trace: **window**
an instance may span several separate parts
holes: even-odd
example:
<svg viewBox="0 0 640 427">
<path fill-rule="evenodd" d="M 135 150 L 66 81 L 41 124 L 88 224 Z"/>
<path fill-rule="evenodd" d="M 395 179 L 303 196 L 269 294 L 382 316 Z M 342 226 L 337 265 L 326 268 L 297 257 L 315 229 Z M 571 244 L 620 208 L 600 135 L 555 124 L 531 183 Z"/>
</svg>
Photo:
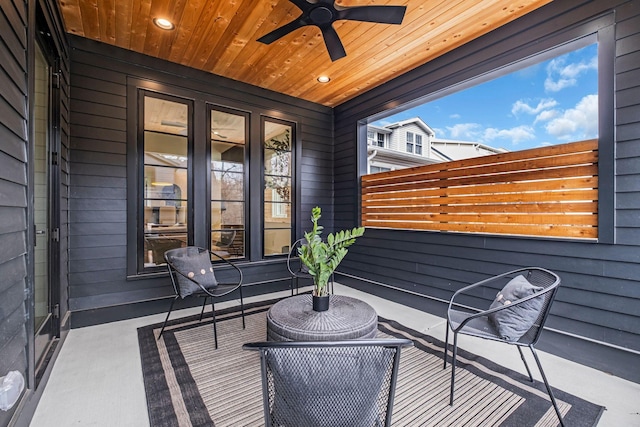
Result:
<svg viewBox="0 0 640 427">
<path fill-rule="evenodd" d="M 139 215 L 139 227 L 143 232 L 143 266 L 146 268 L 164 265 L 164 252 L 169 249 L 185 246 L 189 240 L 189 192 L 188 177 L 189 163 L 188 159 L 190 126 L 189 121 L 191 104 L 168 97 L 159 97 L 144 93 L 143 98 L 142 124 L 143 128 L 142 140 L 142 162 L 144 177 L 140 191 L 142 198 L 143 215 Z"/>
<path fill-rule="evenodd" d="M 380 147 L 385 147 L 385 134 L 383 133 L 379 133 L 378 131 L 377 136 L 377 146 Z"/>
<path fill-rule="evenodd" d="M 264 215 L 263 252 L 265 256 L 278 255 L 288 253 L 292 235 L 292 159 L 293 124 L 273 119 L 263 119 L 263 147 L 264 171 L 263 175 L 264 189 L 263 193 Z"/>
<path fill-rule="evenodd" d="M 294 191 L 294 142 L 296 138 L 296 126 L 294 122 L 262 117 L 258 125 L 260 130 L 255 140 L 251 140 L 251 112 L 219 105 L 195 92 L 171 87 L 163 88 L 172 91 L 171 95 L 158 92 L 161 87 L 142 80 L 131 79 L 127 93 L 127 106 L 130 123 L 137 123 L 128 133 L 127 170 L 127 250 L 132 253 L 127 258 L 127 273 L 129 277 L 167 271 L 163 256 L 167 250 L 192 245 L 207 248 L 228 259 L 257 259 L 287 254 L 292 239 Z M 249 195 L 256 196 L 250 207 Z"/>
<path fill-rule="evenodd" d="M 375 166 L 371 166 L 370 169 L 370 173 L 376 173 L 389 171 L 392 169 L 385 167 Z"/>
<path fill-rule="evenodd" d="M 375 127 L 384 127 L 384 123 L 411 122 L 413 118 L 420 118 L 435 131 L 426 150 L 431 164 L 410 164 L 399 158 L 396 170 L 362 177 L 362 209 L 363 225 L 371 227 L 416 229 L 438 231 L 594 239 L 599 237 L 599 199 L 602 195 L 598 170 L 600 105 L 598 93 L 599 77 L 599 47 L 593 36 L 541 53 L 538 58 L 531 57 L 477 78 L 443 90 L 424 104 L 372 123 Z M 406 151 L 422 154 L 422 136 L 406 131 Z"/>
<path fill-rule="evenodd" d="M 245 257 L 245 196 L 246 192 L 245 179 L 245 154 L 247 123 L 247 117 L 242 114 L 226 110 L 210 109 L 210 168 L 211 172 L 210 181 L 210 219 L 211 249 L 224 257 L 235 258 Z"/>
<path fill-rule="evenodd" d="M 375 132 L 371 131 L 369 131 L 368 130 L 367 135 L 368 144 L 371 145 L 375 144 Z"/>
<path fill-rule="evenodd" d="M 406 151 L 410 153 L 413 153 L 414 151 L 414 143 L 413 145 L 414 139 L 414 134 L 411 132 L 406 132 Z"/>
</svg>

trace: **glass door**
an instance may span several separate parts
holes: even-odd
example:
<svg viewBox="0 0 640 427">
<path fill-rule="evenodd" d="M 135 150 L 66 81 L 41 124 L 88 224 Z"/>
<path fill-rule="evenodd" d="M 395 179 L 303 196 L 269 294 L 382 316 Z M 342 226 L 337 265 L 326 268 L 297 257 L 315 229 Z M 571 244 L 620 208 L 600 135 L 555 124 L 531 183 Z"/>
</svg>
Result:
<svg viewBox="0 0 640 427">
<path fill-rule="evenodd" d="M 59 196 L 55 183 L 55 175 L 57 163 L 53 149 L 55 145 L 54 119 L 56 111 L 53 100 L 56 99 L 56 90 L 52 84 L 52 68 L 49 60 L 39 43 L 35 43 L 35 68 L 33 134 L 34 204 L 33 208 L 35 237 L 34 260 L 33 316 L 35 361 L 36 372 L 44 359 L 57 332 L 57 302 L 52 291 L 57 283 L 55 279 L 55 257 L 59 250 L 59 239 L 55 211 L 57 205 L 56 201 Z"/>
</svg>

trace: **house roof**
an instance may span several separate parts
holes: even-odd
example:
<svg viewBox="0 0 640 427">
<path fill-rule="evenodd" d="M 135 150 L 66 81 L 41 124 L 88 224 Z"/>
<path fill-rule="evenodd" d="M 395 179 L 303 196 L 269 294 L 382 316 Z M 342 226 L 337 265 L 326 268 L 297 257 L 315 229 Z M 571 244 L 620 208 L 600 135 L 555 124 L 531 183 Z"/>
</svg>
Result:
<svg viewBox="0 0 640 427">
<path fill-rule="evenodd" d="M 435 131 L 430 127 L 421 119 L 418 117 L 413 118 L 391 124 L 384 127 L 391 129 L 395 129 L 409 125 L 414 124 L 421 128 L 426 134 L 432 137 L 435 136 Z"/>
</svg>

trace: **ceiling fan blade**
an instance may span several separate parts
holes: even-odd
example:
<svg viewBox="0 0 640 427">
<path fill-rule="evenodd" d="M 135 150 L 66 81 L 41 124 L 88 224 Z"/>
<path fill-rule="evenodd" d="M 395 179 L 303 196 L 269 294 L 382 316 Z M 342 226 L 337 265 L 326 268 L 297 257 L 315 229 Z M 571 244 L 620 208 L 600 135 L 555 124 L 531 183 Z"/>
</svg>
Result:
<svg viewBox="0 0 640 427">
<path fill-rule="evenodd" d="M 309 10 L 314 4 L 315 3 L 310 3 L 306 0 L 288 0 L 304 12 L 305 11 Z"/>
<path fill-rule="evenodd" d="M 331 60 L 334 61 L 346 56 L 346 52 L 340 39 L 337 33 L 333 27 L 330 25 L 321 28 L 323 36 L 324 41 L 330 56 Z"/>
<path fill-rule="evenodd" d="M 352 20 L 364 22 L 368 22 L 394 24 L 401 24 L 406 11 L 406 6 L 388 6 L 365 6 L 351 7 L 340 10 L 337 13 L 337 20 Z"/>
<path fill-rule="evenodd" d="M 168 120 L 161 120 L 161 125 L 165 126 L 176 127 L 186 128 L 187 126 L 187 124 L 183 122 L 174 121 Z"/>
<path fill-rule="evenodd" d="M 266 44 L 270 44 L 291 32 L 308 24 L 302 20 L 302 16 L 293 21 L 283 26 L 278 28 L 267 34 L 257 39 L 257 41 Z"/>
</svg>

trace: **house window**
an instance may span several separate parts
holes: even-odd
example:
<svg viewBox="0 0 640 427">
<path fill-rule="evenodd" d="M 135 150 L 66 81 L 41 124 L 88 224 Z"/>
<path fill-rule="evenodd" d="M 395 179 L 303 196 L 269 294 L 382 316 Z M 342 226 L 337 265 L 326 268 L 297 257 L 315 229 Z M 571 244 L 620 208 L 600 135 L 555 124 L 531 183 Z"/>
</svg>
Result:
<svg viewBox="0 0 640 427">
<path fill-rule="evenodd" d="M 380 147 L 385 147 L 385 134 L 383 133 L 377 133 L 377 146 Z"/>
<path fill-rule="evenodd" d="M 292 231 L 292 174 L 293 170 L 292 143 L 295 139 L 293 124 L 275 119 L 263 119 L 262 125 L 263 137 L 263 157 L 264 161 L 263 176 L 263 204 L 264 208 L 263 221 L 263 256 L 279 255 L 287 253 L 291 243 Z"/>
<path fill-rule="evenodd" d="M 367 140 L 369 145 L 373 145 L 376 143 L 375 138 L 375 132 L 371 131 L 367 131 Z"/>
<path fill-rule="evenodd" d="M 210 109 L 210 168 L 211 172 L 210 181 L 210 221 L 211 249 L 225 257 L 234 258 L 241 258 L 245 256 L 245 196 L 246 192 L 245 177 L 247 123 L 249 119 L 246 115 L 228 110 Z"/>
<path fill-rule="evenodd" d="M 422 135 L 418 134 L 416 134 L 415 137 L 415 154 L 420 155 L 422 155 Z"/>
<path fill-rule="evenodd" d="M 375 173 L 390 171 L 391 169 L 387 167 L 374 166 L 370 166 L 370 173 L 374 174 Z"/>
<path fill-rule="evenodd" d="M 190 163 L 188 157 L 191 127 L 189 122 L 192 106 L 189 102 L 163 96 L 144 94 L 142 105 L 142 135 L 141 142 L 143 155 L 141 159 L 144 179 L 140 183 L 140 189 L 142 214 L 138 216 L 143 243 L 139 255 L 143 268 L 151 268 L 165 264 L 164 251 L 184 246 L 191 240 L 191 228 L 188 220 L 190 212 L 190 187 L 188 181 Z"/>
<path fill-rule="evenodd" d="M 414 134 L 411 132 L 406 132 L 406 151 L 410 153 L 413 153 L 414 151 Z"/>
</svg>

